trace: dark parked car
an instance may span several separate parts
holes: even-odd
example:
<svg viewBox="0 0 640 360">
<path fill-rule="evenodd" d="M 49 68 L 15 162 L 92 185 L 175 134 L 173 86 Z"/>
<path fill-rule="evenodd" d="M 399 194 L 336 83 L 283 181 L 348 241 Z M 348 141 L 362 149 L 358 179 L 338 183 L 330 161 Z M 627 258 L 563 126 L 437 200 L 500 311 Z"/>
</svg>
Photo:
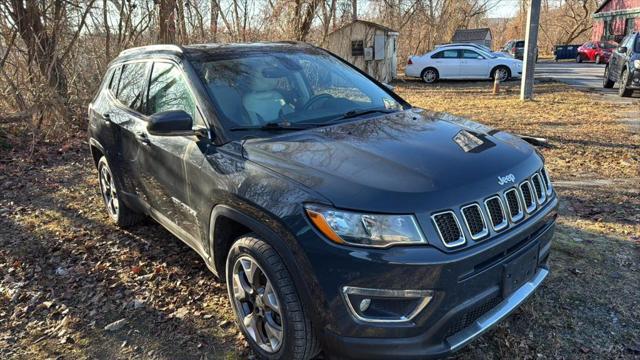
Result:
<svg viewBox="0 0 640 360">
<path fill-rule="evenodd" d="M 520 60 L 523 60 L 525 48 L 525 41 L 523 40 L 509 40 L 503 47 L 501 51 L 507 53 L 513 57 Z"/>
<path fill-rule="evenodd" d="M 470 121 L 413 107 L 382 84 L 325 50 L 301 43 L 264 43 L 235 45 L 153 46 L 126 50 L 110 64 L 99 91 L 89 107 L 90 150 L 98 170 L 100 187 L 109 216 L 120 226 L 130 226 L 149 215 L 195 250 L 215 275 L 225 280 L 238 325 L 257 357 L 272 359 L 307 359 L 322 351 L 343 358 L 418 358 L 442 356 L 458 350 L 512 312 L 542 283 L 549 271 L 547 265 L 558 202 L 540 154 L 520 138 Z"/>
<path fill-rule="evenodd" d="M 617 81 L 619 88 L 619 95 L 623 97 L 627 97 L 631 96 L 634 90 L 640 90 L 640 32 L 635 32 L 628 35 L 621 41 L 620 45 L 612 54 L 609 62 L 605 69 L 603 79 L 603 88 L 612 88 Z"/>
</svg>

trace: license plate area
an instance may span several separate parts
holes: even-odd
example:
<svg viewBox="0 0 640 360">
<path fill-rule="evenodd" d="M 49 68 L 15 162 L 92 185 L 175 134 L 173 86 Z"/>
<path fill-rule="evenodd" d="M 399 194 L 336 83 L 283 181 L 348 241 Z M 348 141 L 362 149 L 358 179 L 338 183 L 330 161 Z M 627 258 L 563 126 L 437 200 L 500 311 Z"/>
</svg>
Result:
<svg viewBox="0 0 640 360">
<path fill-rule="evenodd" d="M 506 297 L 511 294 L 534 276 L 538 264 L 539 244 L 535 244 L 515 258 L 504 265 L 503 278 L 503 297 Z"/>
</svg>

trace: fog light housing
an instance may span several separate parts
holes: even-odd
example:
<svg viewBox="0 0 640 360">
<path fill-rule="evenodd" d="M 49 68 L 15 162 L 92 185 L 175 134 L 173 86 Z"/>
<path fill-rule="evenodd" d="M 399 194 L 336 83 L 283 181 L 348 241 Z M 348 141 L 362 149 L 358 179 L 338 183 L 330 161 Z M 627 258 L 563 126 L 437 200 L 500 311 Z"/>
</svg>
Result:
<svg viewBox="0 0 640 360">
<path fill-rule="evenodd" d="M 363 288 L 346 286 L 342 288 L 342 292 L 345 302 L 350 313 L 356 320 L 364 322 L 385 323 L 398 323 L 409 322 L 426 307 L 433 297 L 433 291 L 429 290 L 396 290 Z"/>
</svg>

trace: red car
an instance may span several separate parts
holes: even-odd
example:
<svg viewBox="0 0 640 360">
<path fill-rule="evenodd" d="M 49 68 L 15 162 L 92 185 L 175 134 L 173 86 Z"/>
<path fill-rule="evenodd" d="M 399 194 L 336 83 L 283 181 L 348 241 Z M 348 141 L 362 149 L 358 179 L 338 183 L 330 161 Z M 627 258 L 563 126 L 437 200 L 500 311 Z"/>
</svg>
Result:
<svg viewBox="0 0 640 360">
<path fill-rule="evenodd" d="M 576 58 L 576 62 L 580 63 L 584 61 L 594 62 L 598 64 L 604 63 L 608 63 L 610 57 L 613 50 L 617 48 L 618 44 L 612 41 L 602 42 L 594 42 L 588 41 L 578 48 L 578 53 Z"/>
</svg>

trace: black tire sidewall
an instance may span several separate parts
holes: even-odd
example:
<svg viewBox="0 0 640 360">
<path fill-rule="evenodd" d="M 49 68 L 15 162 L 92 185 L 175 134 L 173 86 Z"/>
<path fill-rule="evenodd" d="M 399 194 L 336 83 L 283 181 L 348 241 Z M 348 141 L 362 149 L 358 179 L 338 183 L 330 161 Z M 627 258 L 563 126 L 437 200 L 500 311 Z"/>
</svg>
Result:
<svg viewBox="0 0 640 360">
<path fill-rule="evenodd" d="M 425 83 L 430 84 L 436 83 L 439 79 L 439 73 L 436 69 L 432 68 L 427 68 L 423 70 L 421 74 L 421 78 Z M 425 80 L 425 75 L 427 72 L 428 71 L 432 71 L 435 73 L 435 77 L 433 81 L 429 82 Z"/>
<path fill-rule="evenodd" d="M 247 235 L 237 240 L 231 248 L 228 255 L 225 270 L 225 277 L 227 284 L 227 290 L 230 302 L 238 323 L 238 326 L 252 350 L 257 354 L 260 359 L 280 360 L 281 359 L 294 359 L 294 353 L 295 341 L 291 341 L 295 336 L 296 329 L 294 325 L 295 319 L 291 319 L 290 306 L 284 298 L 282 290 L 283 286 L 294 286 L 291 277 L 282 260 L 272 247 L 255 235 Z M 238 316 L 238 310 L 233 299 L 233 287 L 232 275 L 233 267 L 237 259 L 242 256 L 249 256 L 254 259 L 266 274 L 271 282 L 277 295 L 280 304 L 283 324 L 283 339 L 280 349 L 274 353 L 268 353 L 263 350 L 252 340 L 250 336 L 240 324 L 240 320 Z M 257 243 L 265 244 L 271 248 L 284 269 L 287 271 L 288 280 L 278 276 L 278 272 L 268 260 L 264 258 L 264 253 L 260 251 L 250 244 L 255 244 Z M 246 239 L 258 240 L 252 243 L 244 241 Z M 296 290 L 296 295 L 298 298 L 298 306 L 302 307 Z"/>
<path fill-rule="evenodd" d="M 506 77 L 503 81 L 502 79 L 501 82 L 505 82 L 509 80 L 511 77 L 511 72 L 509 68 L 506 66 L 500 65 L 493 69 L 491 78 L 494 80 L 496 79 L 498 71 L 503 71 L 506 73 Z"/>
</svg>

